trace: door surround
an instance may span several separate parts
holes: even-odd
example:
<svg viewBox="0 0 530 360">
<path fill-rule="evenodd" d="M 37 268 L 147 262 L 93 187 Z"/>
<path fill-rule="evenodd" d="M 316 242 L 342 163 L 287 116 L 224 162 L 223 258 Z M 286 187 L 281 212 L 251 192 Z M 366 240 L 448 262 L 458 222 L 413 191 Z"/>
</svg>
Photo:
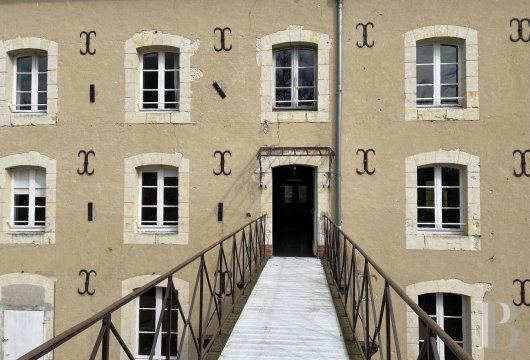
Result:
<svg viewBox="0 0 530 360">
<path fill-rule="evenodd" d="M 261 159 L 261 212 L 267 214 L 266 225 L 265 251 L 268 256 L 272 256 L 273 227 L 272 229 L 273 209 L 273 191 L 272 186 L 273 182 L 272 173 L 272 169 L 276 167 L 288 165 L 302 165 L 314 167 L 316 172 L 315 185 L 316 204 L 315 209 L 316 216 L 315 223 L 315 232 L 316 246 L 313 250 L 318 258 L 324 257 L 324 239 L 322 229 L 322 214 L 330 215 L 330 177 L 330 157 L 317 155 L 309 156 L 294 156 L 285 154 L 283 155 L 269 155 Z M 258 183 L 260 178 L 260 169 L 258 168 L 255 173 Z"/>
</svg>

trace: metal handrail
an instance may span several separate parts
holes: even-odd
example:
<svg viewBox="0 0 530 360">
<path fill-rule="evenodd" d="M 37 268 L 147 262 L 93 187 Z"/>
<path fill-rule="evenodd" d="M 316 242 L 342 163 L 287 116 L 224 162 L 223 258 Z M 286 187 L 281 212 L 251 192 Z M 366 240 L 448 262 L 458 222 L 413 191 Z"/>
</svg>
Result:
<svg viewBox="0 0 530 360">
<path fill-rule="evenodd" d="M 197 359 L 203 359 L 215 339 L 221 332 L 221 326 L 224 320 L 224 307 L 227 306 L 233 311 L 235 303 L 246 287 L 252 274 L 265 258 L 265 235 L 266 213 L 260 217 L 250 222 L 181 263 L 170 270 L 118 300 L 92 316 L 68 329 L 19 358 L 19 360 L 37 360 L 94 325 L 101 321 L 102 325 L 94 345 L 90 359 L 94 359 L 100 349 L 102 360 L 109 360 L 110 346 L 109 339 L 111 332 L 129 359 L 134 360 L 133 356 L 111 321 L 111 315 L 133 300 L 138 298 L 164 281 L 168 282 L 167 289 L 155 334 L 149 359 L 152 359 L 157 340 L 160 336 L 162 320 L 165 314 L 168 321 L 168 340 L 171 330 L 171 312 L 163 309 L 175 309 L 171 304 L 176 304 L 180 315 L 185 319 L 183 333 L 180 337 L 180 348 L 176 359 L 180 358 L 182 347 L 188 331 L 193 335 L 198 335 L 198 339 L 192 338 L 197 354 Z M 196 261 L 200 262 L 195 284 L 189 284 L 193 292 L 188 314 L 184 313 L 174 287 L 172 277 L 178 272 Z M 208 273 L 208 269 L 205 256 L 218 247 L 217 262 L 214 275 Z M 199 302 L 197 311 L 199 316 L 198 332 L 196 332 L 191 319 L 198 296 Z M 207 334 L 213 335 L 208 345 L 204 346 Z M 169 340 L 165 359 L 170 360 Z M 212 328 L 212 321 L 217 318 L 216 328 Z M 224 250 L 225 243 L 230 249 L 230 253 Z M 231 299 L 230 304 L 226 304 L 227 297 Z M 227 283 L 226 276 L 230 279 Z M 205 287 L 208 292 L 204 293 Z"/>
<path fill-rule="evenodd" d="M 392 350 L 391 345 L 393 339 L 397 359 L 401 359 L 400 350 L 393 310 L 390 288 L 417 314 L 419 318 L 427 327 L 427 334 L 418 359 L 438 359 L 436 347 L 431 346 L 437 337 L 444 343 L 451 352 L 461 360 L 473 360 L 471 356 L 460 346 L 422 309 L 413 301 L 393 279 L 389 277 L 379 265 L 362 249 L 353 241 L 328 217 L 323 215 L 324 236 L 326 247 L 326 260 L 331 268 L 335 284 L 339 290 L 342 302 L 346 310 L 354 336 L 356 332 L 358 323 L 362 325 L 363 341 L 356 341 L 363 349 L 362 353 L 365 359 L 370 359 L 381 345 L 381 331 L 383 327 L 383 316 L 385 316 L 384 323 L 385 330 L 386 356 L 381 348 L 380 355 L 381 359 L 391 359 Z M 385 281 L 379 314 L 377 314 L 370 272 L 370 268 L 374 269 Z M 361 254 L 364 259 L 363 271 L 358 270 L 357 254 Z M 370 318 L 373 322 L 373 335 L 371 335 Z M 351 245 L 351 252 L 347 250 L 347 244 Z"/>
</svg>

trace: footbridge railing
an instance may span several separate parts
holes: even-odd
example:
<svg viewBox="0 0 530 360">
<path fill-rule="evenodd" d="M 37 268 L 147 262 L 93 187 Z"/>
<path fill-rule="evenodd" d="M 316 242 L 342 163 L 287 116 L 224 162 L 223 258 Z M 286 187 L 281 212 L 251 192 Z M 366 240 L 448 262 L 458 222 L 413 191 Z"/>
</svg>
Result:
<svg viewBox="0 0 530 360">
<path fill-rule="evenodd" d="M 440 358 L 437 348 L 440 341 L 444 344 L 447 358 L 449 350 L 457 358 L 461 360 L 473 360 L 471 356 L 459 345 L 426 313 L 405 293 L 397 283 L 393 280 L 354 242 L 326 216 L 323 216 L 323 226 L 326 249 L 325 257 L 331 269 L 334 281 L 347 314 L 350 326 L 364 359 L 369 359 L 377 353 L 381 360 L 402 359 L 393 307 L 393 299 L 397 300 L 401 306 L 404 302 L 418 316 L 421 330 L 424 334 L 420 340 L 418 360 L 436 360 Z M 376 283 L 371 278 L 376 274 L 384 280 L 384 284 Z"/>
<path fill-rule="evenodd" d="M 58 335 L 20 358 L 23 360 L 38 359 L 71 341 L 78 341 L 82 337 L 82 344 L 93 344 L 89 355 L 76 352 L 75 359 L 93 359 L 97 357 L 105 360 L 124 357 L 133 360 L 139 351 L 131 348 L 113 322 L 125 305 L 163 284 L 165 285 L 159 317 L 152 316 L 138 328 L 144 331 L 146 326 L 155 327 L 147 330 L 150 342 L 146 345 L 145 336 L 141 346 L 147 353 L 140 354 L 152 359 L 204 359 L 215 339 L 221 332 L 221 326 L 237 300 L 243 293 L 253 273 L 265 258 L 265 215 L 245 225 L 238 230 L 211 245 L 154 280 L 135 290 L 99 312 Z M 180 297 L 173 281 L 173 276 L 183 274 L 194 279 L 189 284 L 189 299 Z M 65 358 L 72 358 L 71 354 Z"/>
</svg>

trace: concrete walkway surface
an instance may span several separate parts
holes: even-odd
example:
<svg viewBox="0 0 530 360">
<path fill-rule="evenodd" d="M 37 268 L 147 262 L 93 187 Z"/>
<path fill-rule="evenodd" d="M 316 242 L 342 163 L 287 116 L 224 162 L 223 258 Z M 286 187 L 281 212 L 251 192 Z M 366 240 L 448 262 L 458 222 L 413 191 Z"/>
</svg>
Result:
<svg viewBox="0 0 530 360">
<path fill-rule="evenodd" d="M 321 262 L 315 258 L 275 257 L 268 261 L 251 294 L 219 358 L 225 360 L 243 359 L 249 360 L 282 359 L 312 359 L 349 359 L 345 344 Z"/>
</svg>

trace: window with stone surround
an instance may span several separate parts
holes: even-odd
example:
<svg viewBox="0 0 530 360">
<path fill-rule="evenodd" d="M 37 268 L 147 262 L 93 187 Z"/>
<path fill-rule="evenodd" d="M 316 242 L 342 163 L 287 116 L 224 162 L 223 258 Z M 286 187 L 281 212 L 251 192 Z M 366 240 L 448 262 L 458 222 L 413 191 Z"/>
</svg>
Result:
<svg viewBox="0 0 530 360">
<path fill-rule="evenodd" d="M 459 150 L 446 151 L 441 150 L 409 156 L 406 160 L 406 249 L 451 250 L 480 250 L 480 171 L 479 158 Z"/>
<path fill-rule="evenodd" d="M 57 100 L 58 96 L 57 81 L 57 62 L 58 48 L 57 43 L 44 39 L 31 37 L 0 41 L 0 126 L 35 125 L 52 125 L 57 123 Z"/>
<path fill-rule="evenodd" d="M 331 41 L 328 35 L 314 31 L 304 29 L 300 26 L 290 26 L 288 29 L 267 35 L 257 40 L 257 60 L 261 70 L 261 87 L 260 94 L 262 123 L 291 122 L 330 122 L 329 108 L 330 102 L 329 81 L 330 77 L 329 61 L 331 45 Z"/>
<path fill-rule="evenodd" d="M 464 350 L 470 354 L 474 360 L 484 360 L 483 333 L 486 324 L 483 324 L 483 309 L 485 293 L 492 290 L 491 284 L 481 283 L 469 284 L 457 279 L 448 279 L 446 280 L 432 280 L 413 284 L 406 287 L 406 294 L 428 313 L 452 338 L 463 346 Z M 425 334 L 425 327 L 421 325 L 417 314 L 408 308 L 407 313 L 407 347 L 408 351 L 407 358 L 417 359 L 422 340 Z M 441 344 L 438 351 L 443 355 L 440 359 L 452 359 L 451 354 L 445 352 Z"/>
<path fill-rule="evenodd" d="M 126 345 L 133 353 L 137 359 L 145 359 L 149 358 L 150 348 L 154 331 L 153 321 L 159 317 L 155 317 L 160 314 L 164 292 L 167 287 L 167 279 L 157 285 L 157 287 L 122 307 L 121 312 L 121 335 Z M 170 351 L 171 359 L 174 359 L 175 351 L 181 351 L 181 358 L 188 359 L 188 348 L 187 335 L 180 331 L 184 326 L 184 321 L 183 317 L 179 315 L 177 311 L 173 309 L 172 334 L 172 347 Z M 173 277 L 173 282 L 178 298 L 179 303 L 184 314 L 188 315 L 189 309 L 189 283 L 176 277 Z M 157 275 L 141 275 L 122 281 L 122 296 L 126 296 L 136 289 L 141 287 L 158 277 Z M 162 337 L 162 341 L 158 340 L 154 359 L 166 359 L 165 354 L 165 347 L 166 341 L 164 333 L 161 333 Z M 176 344 L 180 346 L 183 334 L 185 337 L 182 348 L 177 348 Z"/>
<path fill-rule="evenodd" d="M 435 25 L 416 29 L 405 33 L 405 117 L 407 121 L 424 120 L 479 120 L 478 54 L 478 35 L 476 30 L 469 28 L 450 25 Z"/>
<path fill-rule="evenodd" d="M 136 34 L 125 42 L 125 123 L 191 123 L 191 83 L 192 79 L 191 56 L 196 52 L 198 45 L 183 37 L 154 31 L 144 31 Z"/>
<path fill-rule="evenodd" d="M 300 109 L 317 110 L 317 105 L 316 94 L 317 92 L 315 79 L 317 74 L 316 69 L 316 59 L 317 53 L 313 48 L 300 46 L 281 48 L 274 50 L 275 93 L 274 110 L 291 109 Z"/>
<path fill-rule="evenodd" d="M 149 153 L 133 156 L 125 159 L 124 214 L 124 243 L 149 244 L 188 244 L 189 222 L 189 161 L 180 154 Z"/>
<path fill-rule="evenodd" d="M 3 359 L 18 358 L 40 344 L 53 338 L 54 334 L 55 285 L 56 279 L 38 274 L 18 272 L 16 273 L 0 274 L 0 339 L 3 339 L 0 346 L 0 354 L 4 355 L 4 350 L 12 355 Z M 53 351 L 39 359 L 48 360 L 53 360 Z M 24 315 L 22 316 L 11 316 L 11 321 L 5 317 L 8 311 L 13 315 Z M 32 326 L 38 324 L 38 327 Z"/>
<path fill-rule="evenodd" d="M 0 215 L 0 243 L 18 243 L 51 244 L 55 243 L 56 183 L 56 161 L 36 152 L 12 155 L 0 158 L 0 206 L 1 210 Z"/>
<path fill-rule="evenodd" d="M 418 305 L 460 346 L 469 352 L 469 344 L 470 330 L 469 297 L 451 293 L 426 293 L 418 296 Z M 438 337 L 436 342 L 438 355 L 440 360 L 459 360 Z M 427 326 L 419 319 L 419 349 L 421 349 L 427 336 Z"/>
</svg>

